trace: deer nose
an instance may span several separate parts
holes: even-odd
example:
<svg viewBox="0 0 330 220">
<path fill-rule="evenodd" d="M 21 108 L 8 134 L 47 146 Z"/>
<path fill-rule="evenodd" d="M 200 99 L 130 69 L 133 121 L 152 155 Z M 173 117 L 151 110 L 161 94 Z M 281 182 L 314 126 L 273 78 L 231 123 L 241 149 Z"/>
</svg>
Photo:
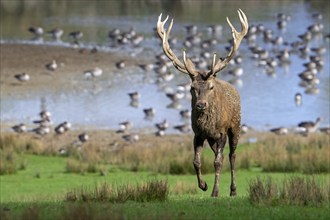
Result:
<svg viewBox="0 0 330 220">
<path fill-rule="evenodd" d="M 200 101 L 196 103 L 196 106 L 197 110 L 205 110 L 207 107 L 207 102 L 205 101 Z"/>
</svg>

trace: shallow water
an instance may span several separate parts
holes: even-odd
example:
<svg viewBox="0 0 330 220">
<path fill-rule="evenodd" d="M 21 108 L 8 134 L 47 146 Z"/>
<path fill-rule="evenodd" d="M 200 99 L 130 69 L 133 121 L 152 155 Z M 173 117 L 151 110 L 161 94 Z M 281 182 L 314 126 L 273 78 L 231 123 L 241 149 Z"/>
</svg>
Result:
<svg viewBox="0 0 330 220">
<path fill-rule="evenodd" d="M 184 35 L 183 25 L 195 23 L 207 38 L 206 25 L 218 23 L 224 25 L 223 35 L 219 37 L 219 43 L 215 49 L 222 57 L 226 53 L 224 49 L 230 36 L 230 32 L 224 17 L 229 16 L 236 27 L 239 26 L 236 11 L 238 7 L 242 8 L 248 17 L 250 25 L 263 23 L 265 27 L 273 30 L 275 36 L 283 36 L 284 40 L 290 42 L 298 40 L 297 35 L 304 33 L 309 25 L 316 23 L 311 14 L 318 12 L 323 14 L 324 33 L 329 33 L 329 3 L 325 1 L 317 1 L 311 5 L 303 1 L 272 1 L 267 5 L 260 4 L 256 1 L 235 1 L 231 3 L 207 3 L 192 1 L 186 8 L 178 0 L 175 6 L 159 2 L 147 5 L 142 1 L 103 2 L 81 3 L 63 2 L 59 4 L 38 3 L 32 4 L 28 2 L 4 1 L 1 5 L 1 42 L 36 43 L 29 40 L 31 36 L 27 30 L 30 26 L 39 25 L 49 29 L 57 26 L 63 28 L 66 33 L 76 30 L 84 31 L 83 45 L 87 47 L 97 46 L 103 50 L 117 50 L 108 46 L 107 32 L 116 26 L 126 31 L 133 26 L 137 33 L 145 35 L 145 39 L 142 43 L 141 48 L 125 48 L 116 52 L 131 54 L 135 56 L 154 56 L 160 52 L 159 40 L 153 37 L 153 30 L 159 13 L 169 14 L 175 18 L 172 36 L 178 36 L 180 41 Z M 114 79 L 104 77 L 96 82 L 85 82 L 85 89 L 63 93 L 36 94 L 22 98 L 5 97 L 1 95 L 1 122 L 12 124 L 22 122 L 30 124 L 40 111 L 40 98 L 44 96 L 47 109 L 52 112 L 53 120 L 55 124 L 68 120 L 75 126 L 89 126 L 101 128 L 118 128 L 118 123 L 127 120 L 133 121 L 136 128 L 153 129 L 155 123 L 167 119 L 172 126 L 185 123 L 180 117 L 179 110 L 190 109 L 190 98 L 180 100 L 178 109 L 169 108 L 171 101 L 166 97 L 163 86 L 167 89 L 175 90 L 177 84 L 189 82 L 189 78 L 173 70 L 175 79 L 161 86 L 155 83 L 155 73 L 146 73 L 137 68 L 125 69 L 121 77 Z M 304 70 L 303 63 L 309 61 L 293 54 L 291 58 L 291 64 L 285 68 L 278 66 L 273 77 L 265 74 L 263 68 L 257 67 L 245 40 L 241 45 L 238 53 L 243 57 L 244 74 L 240 78 L 241 84 L 236 85 L 240 92 L 242 105 L 242 122 L 260 129 L 267 129 L 271 127 L 282 126 L 292 127 L 304 120 L 314 120 L 320 116 L 324 118 L 322 125 L 329 125 L 330 115 L 329 42 L 321 36 L 312 41 L 310 47 L 324 46 L 327 50 L 323 57 L 325 64 L 323 70 L 317 75 L 320 80 L 318 95 L 304 94 L 304 89 L 298 85 L 300 80 L 298 74 Z M 288 23 L 288 27 L 283 31 L 278 30 L 276 26 L 276 15 L 279 11 L 291 15 L 291 19 Z M 141 100 L 137 108 L 130 106 L 130 101 L 127 92 L 139 91 L 141 95 Z M 157 110 L 155 117 L 151 120 L 146 120 L 142 109 L 153 107 Z M 37 44 L 54 44 L 58 46 L 70 46 L 68 36 L 63 36 L 64 43 L 52 43 L 48 37 Z M 303 96 L 303 104 L 299 107 L 295 106 L 294 97 L 295 92 L 301 92 Z M 228 66 L 218 77 L 227 80 L 233 79 L 227 73 L 232 68 Z M 259 40 L 257 44 L 272 51 L 274 47 Z M 181 41 L 175 47 L 179 52 L 183 47 Z M 196 50 L 187 49 L 188 54 L 198 54 Z M 280 49 L 285 48 L 281 44 Z"/>
</svg>

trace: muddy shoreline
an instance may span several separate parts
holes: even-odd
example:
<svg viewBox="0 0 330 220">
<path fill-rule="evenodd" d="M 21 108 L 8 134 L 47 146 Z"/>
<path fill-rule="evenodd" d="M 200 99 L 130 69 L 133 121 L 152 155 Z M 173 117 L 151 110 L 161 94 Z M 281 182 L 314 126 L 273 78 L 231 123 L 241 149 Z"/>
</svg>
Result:
<svg viewBox="0 0 330 220">
<path fill-rule="evenodd" d="M 31 44 L 0 43 L 0 62 L 1 66 L 0 71 L 0 76 L 1 96 L 26 96 L 35 92 L 44 92 L 67 91 L 74 90 L 79 86 L 78 83 L 86 81 L 84 77 L 84 71 L 98 67 L 104 71 L 101 77 L 110 77 L 117 72 L 116 63 L 125 59 L 126 68 L 134 67 L 138 64 L 144 63 L 146 60 L 138 56 L 134 57 L 116 52 L 109 52 L 99 51 L 87 48 L 76 48 L 53 46 L 41 44 L 37 45 Z M 19 82 L 14 76 L 22 73 L 26 73 L 30 76 L 30 80 L 26 82 Z M 49 70 L 44 66 L 53 60 L 57 61 L 58 67 L 54 72 Z"/>
</svg>

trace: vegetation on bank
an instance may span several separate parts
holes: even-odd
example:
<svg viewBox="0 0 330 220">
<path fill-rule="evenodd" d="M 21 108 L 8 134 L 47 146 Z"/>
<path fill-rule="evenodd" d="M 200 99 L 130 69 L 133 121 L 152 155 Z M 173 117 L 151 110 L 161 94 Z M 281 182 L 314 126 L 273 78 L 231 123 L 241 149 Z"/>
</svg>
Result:
<svg viewBox="0 0 330 220">
<path fill-rule="evenodd" d="M 135 171 L 150 171 L 165 174 L 193 174 L 195 173 L 192 163 L 193 156 L 191 138 L 187 138 L 183 139 L 170 137 L 166 142 L 163 138 L 153 137 L 140 142 L 130 144 L 118 141 L 115 146 L 105 146 L 95 141 L 78 147 L 71 143 L 61 146 L 56 146 L 54 139 L 45 141 L 41 139 L 36 139 L 31 135 L 27 135 L 20 137 L 10 134 L 2 134 L 0 138 L 1 163 L 0 174 L 7 174 L 14 173 L 18 170 L 25 169 L 28 163 L 24 158 L 24 153 L 39 155 L 58 155 L 67 158 L 66 167 L 66 172 L 71 173 L 100 173 L 100 175 L 106 175 L 109 171 L 108 165 L 122 170 Z M 238 147 L 235 167 L 238 169 L 251 169 L 255 167 L 259 167 L 265 172 L 297 172 L 309 174 L 318 173 L 330 173 L 330 138 L 324 134 L 314 134 L 307 138 L 295 135 L 291 135 L 279 137 L 273 135 L 269 135 L 254 144 L 242 144 Z M 212 152 L 208 146 L 203 150 L 202 159 L 202 173 L 214 173 L 213 165 L 214 157 Z M 228 147 L 226 147 L 224 153 L 225 158 L 222 170 L 229 171 L 228 152 Z M 62 149 L 65 153 L 58 153 Z"/>
</svg>

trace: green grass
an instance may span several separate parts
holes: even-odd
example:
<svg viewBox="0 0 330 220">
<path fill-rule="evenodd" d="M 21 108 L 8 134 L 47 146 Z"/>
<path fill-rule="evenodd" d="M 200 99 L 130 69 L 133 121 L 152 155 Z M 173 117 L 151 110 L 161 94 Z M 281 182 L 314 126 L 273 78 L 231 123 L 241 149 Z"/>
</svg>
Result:
<svg viewBox="0 0 330 220">
<path fill-rule="evenodd" d="M 116 151 L 107 152 L 97 140 L 80 150 L 64 156 L 57 156 L 57 148 L 51 140 L 36 140 L 28 136 L 18 137 L 8 134 L 0 137 L 0 168 L 4 168 L 0 176 L 0 220 L 9 219 L 37 220 L 42 219 L 110 219 L 330 219 L 329 194 L 330 175 L 329 170 L 329 138 L 317 134 L 309 138 L 295 137 L 279 138 L 275 136 L 267 136 L 261 141 L 255 144 L 241 144 L 237 150 L 236 173 L 237 197 L 233 198 L 229 197 L 230 187 L 230 176 L 227 146 L 224 152 L 224 165 L 220 180 L 220 198 L 210 198 L 214 180 L 213 153 L 208 146 L 203 150 L 202 169 L 204 180 L 209 184 L 209 189 L 206 193 L 198 189 L 197 182 L 192 163 L 193 155 L 190 138 L 170 136 L 166 142 L 146 136 L 144 142 L 136 142 L 136 146 L 122 147 Z M 144 145 L 156 142 L 154 147 L 144 147 Z M 252 191 L 256 197 L 262 199 L 252 200 Z"/>
<path fill-rule="evenodd" d="M 27 219 L 106 219 L 110 216 L 115 219 L 220 219 L 329 219 L 330 215 L 329 205 L 317 207 L 308 206 L 286 205 L 271 206 L 263 205 L 255 205 L 250 202 L 248 195 L 249 183 L 258 177 L 270 177 L 278 183 L 293 175 L 288 173 L 263 173 L 259 167 L 248 170 L 237 170 L 236 174 L 237 190 L 238 196 L 234 198 L 229 197 L 230 187 L 230 172 L 222 172 L 220 183 L 220 198 L 210 198 L 211 189 L 205 192 L 198 189 L 196 175 L 163 175 L 151 172 L 135 172 L 123 171 L 109 167 L 109 173 L 105 176 L 95 173 L 76 174 L 66 173 L 66 162 L 68 158 L 31 155 L 23 155 L 28 163 L 25 170 L 20 170 L 14 175 L 0 175 L 1 219 Z M 102 202 L 65 202 L 65 196 L 70 190 L 81 187 L 94 187 L 98 184 L 106 183 L 111 186 L 118 187 L 128 184 L 140 184 L 154 179 L 167 181 L 169 186 L 169 198 L 164 202 L 155 201 L 147 202 L 140 202 L 128 201 L 124 203 Z M 317 181 L 324 182 L 329 182 L 330 174 L 319 174 L 314 176 Z M 203 176 L 211 188 L 215 177 L 211 174 Z M 295 174 L 293 176 L 304 177 L 304 174 Z"/>
<path fill-rule="evenodd" d="M 19 219 L 23 218 L 28 219 L 37 213 L 40 219 L 45 219 L 49 220 L 54 219 L 248 219 L 325 219 L 329 219 L 330 216 L 328 207 L 313 207 L 291 206 L 274 206 L 270 207 L 264 206 L 256 206 L 251 204 L 246 197 L 226 198 L 200 198 L 194 196 L 190 197 L 186 197 L 172 198 L 165 202 L 149 202 L 143 203 L 137 202 L 115 203 L 101 203 L 97 202 L 85 203 L 49 202 L 37 203 L 9 203 L 3 204 L 1 208 L 5 208 L 10 211 L 1 211 L 10 219 Z"/>
<path fill-rule="evenodd" d="M 14 175 L 4 175 L 0 176 L 1 186 L 0 190 L 1 202 L 20 201 L 35 201 L 40 199 L 48 201 L 56 199 L 60 200 L 69 189 L 75 188 L 81 186 L 93 186 L 96 184 L 106 182 L 110 184 L 119 185 L 130 183 L 140 183 L 155 178 L 167 180 L 170 186 L 170 191 L 173 190 L 177 183 L 181 183 L 188 186 L 197 187 L 197 179 L 195 175 L 165 175 L 149 172 L 137 172 L 121 171 L 117 169 L 112 169 L 109 164 L 109 172 L 106 176 L 102 176 L 98 173 L 93 173 L 77 174 L 67 173 L 65 168 L 67 159 L 68 158 L 30 155 L 24 155 L 28 163 L 27 168 Z M 253 179 L 259 176 L 270 176 L 275 180 L 283 180 L 286 176 L 290 176 L 290 174 L 275 173 L 263 174 L 259 168 L 255 168 L 250 171 L 244 170 L 237 170 L 236 175 L 237 189 L 238 195 L 244 196 L 248 195 L 249 180 Z M 230 172 L 223 172 L 220 178 L 220 194 L 223 196 L 229 196 L 230 178 Z M 203 176 L 211 188 L 214 180 L 214 174 L 208 174 Z M 210 197 L 211 191 L 204 192 L 197 189 L 197 196 L 201 196 Z M 317 178 L 326 179 L 330 175 L 320 174 Z"/>
</svg>

